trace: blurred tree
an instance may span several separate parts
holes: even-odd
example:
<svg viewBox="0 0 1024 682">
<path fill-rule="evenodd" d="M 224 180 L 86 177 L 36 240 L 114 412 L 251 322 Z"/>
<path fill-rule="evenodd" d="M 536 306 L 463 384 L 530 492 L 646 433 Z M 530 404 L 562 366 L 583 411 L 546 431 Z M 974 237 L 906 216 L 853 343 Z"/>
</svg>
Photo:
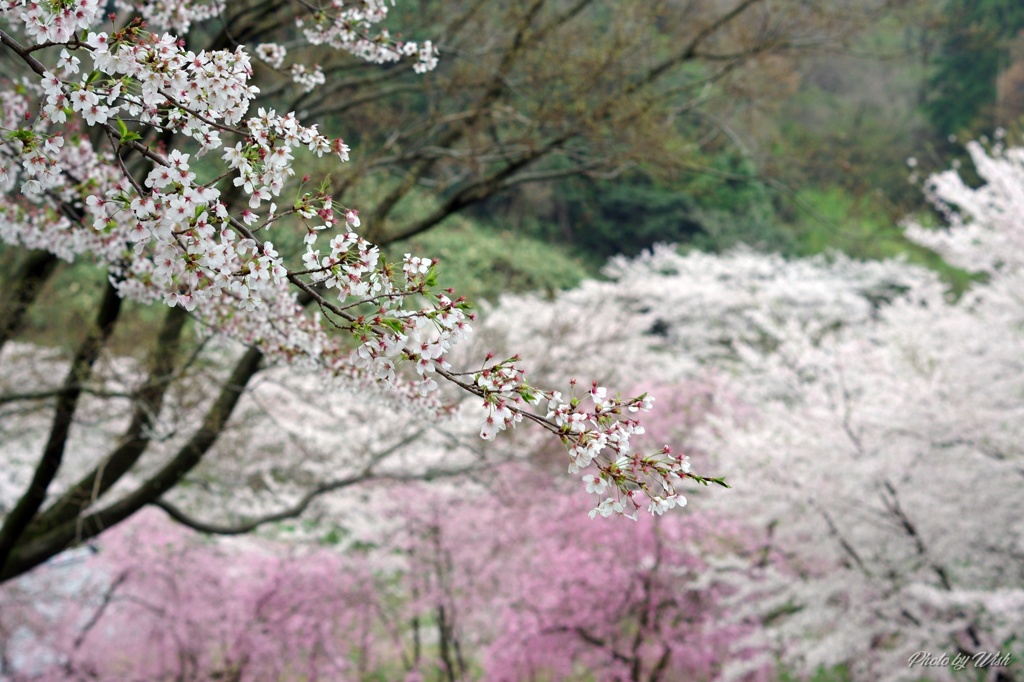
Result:
<svg viewBox="0 0 1024 682">
<path fill-rule="evenodd" d="M 725 132 L 720 114 L 749 107 L 754 100 L 784 97 L 792 86 L 793 62 L 785 55 L 839 45 L 842 38 L 865 26 L 885 7 L 904 3 L 858 3 L 841 8 L 786 0 L 744 0 L 740 2 L 601 2 L 594 0 L 535 0 L 531 2 L 421 2 L 416 20 L 431 28 L 447 58 L 425 81 L 408 81 L 409 70 L 396 67 L 371 79 L 351 74 L 305 96 L 295 106 L 316 113 L 344 113 L 347 124 L 361 131 L 355 162 L 334 180 L 347 196 L 365 195 L 368 178 L 378 187 L 368 221 L 378 243 L 401 239 L 430 228 L 458 210 L 500 192 L 532 183 L 580 175 L 615 179 L 624 170 L 639 166 L 658 179 L 704 170 L 721 151 L 743 143 Z M 428 190 L 440 203 L 428 214 L 398 221 L 396 208 L 419 190 Z"/>
<path fill-rule="evenodd" d="M 936 57 L 936 70 L 931 80 L 931 94 L 925 105 L 925 111 L 941 136 L 960 135 L 968 137 L 986 133 L 1001 122 L 996 120 L 998 75 L 1009 65 L 1008 45 L 1024 27 L 1024 5 L 1014 0 L 948 0 L 941 29 L 942 45 Z"/>
</svg>

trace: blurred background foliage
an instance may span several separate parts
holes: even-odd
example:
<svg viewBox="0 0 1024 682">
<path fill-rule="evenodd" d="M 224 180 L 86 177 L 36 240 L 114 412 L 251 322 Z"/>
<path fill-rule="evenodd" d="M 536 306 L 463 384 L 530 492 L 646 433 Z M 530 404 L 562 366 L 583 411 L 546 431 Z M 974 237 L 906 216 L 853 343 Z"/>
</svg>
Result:
<svg viewBox="0 0 1024 682">
<path fill-rule="evenodd" d="M 1017 135 L 1024 110 L 1024 7 L 1013 0 L 912 0 L 905 2 L 818 3 L 815 16 L 787 14 L 784 3 L 752 3 L 749 11 L 766 10 L 762 17 L 787 16 L 772 27 L 771 37 L 744 43 L 751 52 L 724 78 L 715 77 L 708 60 L 691 59 L 663 77 L 649 95 L 664 100 L 628 120 L 610 119 L 623 128 L 609 133 L 591 119 L 585 129 L 579 118 L 601 106 L 593 94 L 570 105 L 566 74 L 588 74 L 601 63 L 586 50 L 602 51 L 599 38 L 592 47 L 576 47 L 581 64 L 573 67 L 562 53 L 551 57 L 565 70 L 556 75 L 529 59 L 522 69 L 532 90 L 510 100 L 521 107 L 524 99 L 539 98 L 531 116 L 551 116 L 543 101 L 557 98 L 585 133 L 575 152 L 549 161 L 550 181 L 512 185 L 467 207 L 448 235 L 431 237 L 446 244 L 437 253 L 458 266 L 450 282 L 471 296 L 491 297 L 506 287 L 530 286 L 547 290 L 563 285 L 551 275 L 562 272 L 571 283 L 581 272 L 594 276 L 610 255 L 634 255 L 658 242 L 676 242 L 687 248 L 721 251 L 740 243 L 797 257 L 837 249 L 859 258 L 903 257 L 939 270 L 957 291 L 970 279 L 904 239 L 898 224 L 910 215 L 926 223 L 935 219 L 923 196 L 921 180 L 957 161 L 966 162 L 962 142 L 983 137 L 1001 127 Z M 646 47 L 618 66 L 620 78 L 635 78 L 641 64 L 655 63 L 678 43 L 670 9 L 702 3 L 660 3 L 666 17 L 640 24 Z M 543 259 L 509 257 L 513 249 L 495 255 L 492 268 L 480 244 L 497 236 L 509 243 L 530 240 L 550 245 Z M 598 37 L 617 30 L 625 43 L 631 35 L 620 24 L 631 22 L 606 6 L 586 18 L 586 29 Z M 581 169 L 580 158 L 592 159 L 597 134 L 616 138 L 617 162 Z M 435 77 L 441 80 L 465 67 L 458 51 Z M 466 277 L 459 249 L 473 255 L 465 264 L 482 275 Z M 521 267 L 537 268 L 532 276 L 519 272 Z"/>
</svg>

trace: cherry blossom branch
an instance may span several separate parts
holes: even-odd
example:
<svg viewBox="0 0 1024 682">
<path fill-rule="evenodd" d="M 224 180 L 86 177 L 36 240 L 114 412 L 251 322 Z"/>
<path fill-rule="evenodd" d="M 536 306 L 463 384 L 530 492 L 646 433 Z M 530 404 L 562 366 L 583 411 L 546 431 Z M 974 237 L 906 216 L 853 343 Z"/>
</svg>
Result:
<svg viewBox="0 0 1024 682">
<path fill-rule="evenodd" d="M 194 438 L 148 485 L 109 507 L 79 519 L 73 534 L 84 537 L 163 493 L 199 462 L 232 411 L 242 389 L 262 361 L 316 363 L 329 375 L 373 380 L 433 402 L 437 375 L 481 399 L 486 414 L 480 433 L 486 440 L 526 419 L 557 435 L 569 451 L 571 473 L 594 464 L 598 475 L 583 478 L 589 491 L 600 495 L 610 486 L 615 495 L 604 499 L 593 513 L 635 515 L 640 494 L 649 497 L 651 514 L 686 503 L 674 486 L 684 480 L 725 483 L 691 474 L 687 460 L 665 449 L 645 457 L 631 451 L 628 438 L 644 430 L 628 413 L 649 409 L 650 398 L 611 398 L 596 384 L 580 398 L 530 387 L 515 357 L 469 374 L 455 373 L 445 359 L 450 347 L 470 333 L 464 300 L 435 292 L 434 262 L 407 254 L 401 266 L 384 262 L 377 247 L 354 232 L 362 224 L 356 211 L 343 208 L 346 231 L 335 234 L 322 254 L 316 247 L 318 231 L 333 229 L 337 219 L 326 181 L 318 192 L 306 192 L 281 214 L 275 204 L 295 173 L 292 152 L 302 148 L 348 160 L 348 145 L 300 123 L 294 114 L 260 108 L 254 116 L 247 113 L 255 97 L 249 53 L 243 48 L 192 53 L 171 33 L 149 33 L 138 19 L 109 35 L 89 31 L 100 9 L 88 1 L 79 15 L 64 15 L 48 5 L 30 5 L 18 17 L 30 37 L 87 51 L 95 69 L 75 79 L 79 59 L 63 49 L 54 75 L 9 35 L 4 41 L 41 76 L 39 115 L 7 123 L 12 141 L 3 151 L 23 167 L 0 165 L 3 183 L 22 180 L 22 197 L 9 205 L 26 229 L 42 218 L 31 206 L 56 207 L 84 199 L 84 211 L 93 224 L 75 232 L 74 255 L 92 253 L 114 273 L 120 295 L 142 302 L 162 301 L 193 313 L 204 326 L 225 331 L 250 347 Z M 533 24 L 545 2 L 535 0 L 517 23 L 511 48 L 504 53 L 495 77 L 462 122 L 441 137 L 441 150 L 465 136 L 475 121 L 487 114 L 506 84 L 505 73 L 529 46 L 587 5 L 582 1 L 539 30 Z M 352 51 L 370 60 L 387 61 L 418 52 L 419 66 L 429 67 L 433 58 L 429 43 L 367 46 L 344 22 L 374 22 L 341 9 L 334 17 L 318 16 L 302 29 L 308 41 Z M 505 165 L 457 191 L 442 211 L 445 215 L 498 189 L 535 161 L 558 150 L 577 133 L 568 130 L 533 148 L 502 149 Z M 204 154 L 218 149 L 229 171 L 204 184 L 197 181 L 188 155 L 175 148 L 163 154 L 124 123 L 121 113 L 141 127 L 163 130 L 168 148 L 173 135 L 193 138 Z M 266 226 L 293 212 L 308 222 L 302 270 L 288 268 L 269 241 L 262 241 L 248 225 Z M 111 459 L 111 477 L 95 471 L 75 489 L 77 513 L 134 463 L 141 450 L 132 449 Z M 84 138 L 65 140 L 62 123 L 75 114 L 89 127 L 107 132 L 114 154 L 101 157 Z M 376 207 L 381 221 L 437 157 L 427 153 Z M 35 556 L 32 545 L 58 546 L 70 536 L 61 513 L 45 523 L 21 556 Z M 294 290 L 319 306 L 328 322 L 353 334 L 359 346 L 328 336 L 320 320 L 303 315 Z M 247 197 L 249 208 L 234 216 L 218 184 L 231 173 L 236 197 Z M 127 147 L 155 164 L 145 177 L 134 178 L 122 155 Z M 257 48 L 267 60 L 283 58 L 283 47 L 271 45 Z M 220 133 L 241 138 L 232 148 L 220 140 Z M 416 227 L 425 229 L 442 214 L 436 213 Z M 528 408 L 547 400 L 547 413 Z M 377 310 L 359 315 L 360 306 Z"/>
<path fill-rule="evenodd" d="M 865 576 L 872 577 L 871 572 L 859 554 L 842 533 L 825 507 L 821 506 L 816 499 L 811 498 L 810 502 L 819 511 L 829 528 L 830 532 L 836 539 L 842 548 L 852 559 Z"/>
<path fill-rule="evenodd" d="M 915 550 L 920 557 L 928 562 L 943 588 L 950 592 L 953 588 L 952 582 L 946 569 L 932 560 L 920 532 L 900 505 L 896 489 L 889 480 L 883 482 L 883 489 L 880 494 L 887 510 L 892 513 L 901 527 L 914 544 Z"/>
<path fill-rule="evenodd" d="M 360 484 L 386 481 L 397 482 L 430 481 L 453 477 L 460 477 L 477 470 L 485 470 L 486 466 L 468 466 L 455 469 L 429 470 L 420 475 L 414 474 L 406 475 L 390 473 L 376 473 L 369 471 L 319 485 L 306 492 L 295 504 L 280 511 L 233 525 L 219 524 L 201 521 L 187 514 L 175 505 L 163 499 L 154 500 L 151 504 L 161 509 L 176 522 L 204 534 L 229 536 L 247 534 L 263 526 L 301 516 L 315 500 L 327 494 Z M 403 446 L 421 434 L 417 434 L 399 444 Z"/>
<path fill-rule="evenodd" d="M 157 91 L 170 102 L 173 106 L 186 112 L 198 120 L 215 129 L 242 137 L 246 137 L 247 131 L 220 123 L 205 116 L 193 108 L 180 102 L 170 94 L 162 90 Z"/>
</svg>

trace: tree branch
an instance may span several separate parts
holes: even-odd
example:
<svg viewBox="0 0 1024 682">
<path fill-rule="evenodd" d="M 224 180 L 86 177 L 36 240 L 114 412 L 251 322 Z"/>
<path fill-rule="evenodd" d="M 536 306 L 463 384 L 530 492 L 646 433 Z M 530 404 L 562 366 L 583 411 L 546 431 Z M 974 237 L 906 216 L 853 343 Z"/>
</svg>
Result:
<svg viewBox="0 0 1024 682">
<path fill-rule="evenodd" d="M 436 145 L 443 147 L 450 147 L 470 129 L 484 112 L 487 111 L 505 88 L 505 75 L 522 53 L 527 42 L 526 33 L 546 0 L 535 0 L 518 22 L 511 46 L 503 55 L 489 86 L 470 110 L 472 113 L 462 125 L 451 129 Z M 384 237 L 383 222 L 397 204 L 412 188 L 418 180 L 433 167 L 437 159 L 429 158 L 418 162 L 404 174 L 401 182 L 378 203 L 368 221 L 374 233 L 368 235 L 371 241 L 383 245 L 389 243 Z"/>
<path fill-rule="evenodd" d="M 931 561 L 924 540 L 916 526 L 902 508 L 899 502 L 896 489 L 890 481 L 883 481 L 884 490 L 881 496 L 886 507 L 896 518 L 900 526 L 913 541 L 917 554 L 928 562 L 929 566 L 938 578 L 940 583 L 945 590 L 952 591 L 953 585 L 948 573 L 944 567 Z M 888 491 L 888 497 L 884 493 Z"/>
<path fill-rule="evenodd" d="M 723 15 L 700 31 L 681 51 L 649 70 L 642 79 L 631 85 L 627 90 L 627 94 L 651 83 L 675 67 L 696 57 L 698 48 L 704 41 L 743 13 L 752 6 L 763 0 L 743 0 L 732 10 Z"/>
<path fill-rule="evenodd" d="M 94 326 L 86 336 L 79 348 L 64 381 L 64 390 L 59 395 L 49 438 L 28 488 L 6 519 L 0 532 L 0 576 L 6 570 L 12 551 L 45 500 L 48 488 L 60 468 L 68 436 L 81 391 L 80 384 L 89 377 L 99 353 L 111 334 L 121 309 L 121 299 L 114 284 L 107 282 Z"/>
<path fill-rule="evenodd" d="M 474 465 L 452 469 L 428 470 L 420 474 L 400 474 L 378 473 L 373 470 L 383 459 L 413 442 L 421 436 L 423 432 L 417 432 L 408 436 L 378 455 L 374 455 L 374 462 L 362 471 L 347 477 L 319 485 L 306 492 L 298 502 L 280 511 L 232 525 L 206 522 L 191 517 L 175 505 L 163 499 L 154 500 L 151 504 L 163 510 L 175 521 L 198 532 L 211 535 L 239 535 L 251 532 L 264 525 L 299 517 L 306 511 L 312 502 L 323 495 L 363 483 L 378 481 L 400 482 L 427 481 L 466 475 L 486 467 L 486 464 Z"/>
<path fill-rule="evenodd" d="M 427 217 L 397 232 L 387 235 L 386 244 L 404 240 L 430 229 L 454 213 L 489 196 L 503 187 L 503 183 L 518 171 L 552 152 L 576 134 L 568 131 L 543 146 L 524 155 L 492 175 L 472 183 L 460 190 Z"/>
<path fill-rule="evenodd" d="M 19 332 L 23 325 L 26 312 L 42 290 L 43 286 L 55 270 L 58 260 L 52 253 L 45 251 L 32 251 L 22 261 L 5 287 L 6 291 L 0 299 L 0 352 L 8 340 Z"/>
<path fill-rule="evenodd" d="M 35 391 L 20 393 L 15 393 L 0 395 L 0 405 L 8 403 L 19 402 L 28 402 L 44 400 L 56 397 L 62 394 L 64 387 L 49 390 Z M 77 387 L 83 394 L 101 398 L 112 398 L 133 399 L 135 396 L 131 393 L 120 391 L 108 391 L 80 384 Z"/>
<path fill-rule="evenodd" d="M 93 513 L 70 520 L 51 530 L 20 544 L 11 551 L 0 572 L 0 582 L 21 574 L 54 556 L 73 544 L 93 537 L 124 520 L 145 506 L 152 503 L 177 484 L 201 459 L 218 438 L 251 378 L 258 372 L 264 354 L 255 349 L 249 349 L 238 362 L 231 376 L 225 383 L 215 403 L 209 408 L 202 424 L 193 436 L 178 452 L 175 457 L 148 480 L 121 500 Z"/>
<path fill-rule="evenodd" d="M 29 530 L 32 535 L 41 534 L 71 520 L 94 503 L 132 468 L 145 451 L 151 441 L 150 430 L 161 410 L 164 397 L 171 383 L 183 331 L 189 317 L 186 311 L 178 306 L 168 310 L 154 347 L 149 376 L 140 390 L 130 424 L 119 441 L 120 445 L 99 464 L 72 486 L 33 523 Z"/>
<path fill-rule="evenodd" d="M 829 527 L 831 533 L 837 540 L 844 551 L 849 555 L 867 578 L 873 575 L 858 553 L 842 533 L 834 522 L 830 514 L 812 498 L 810 502 L 813 506 L 817 508 Z"/>
</svg>

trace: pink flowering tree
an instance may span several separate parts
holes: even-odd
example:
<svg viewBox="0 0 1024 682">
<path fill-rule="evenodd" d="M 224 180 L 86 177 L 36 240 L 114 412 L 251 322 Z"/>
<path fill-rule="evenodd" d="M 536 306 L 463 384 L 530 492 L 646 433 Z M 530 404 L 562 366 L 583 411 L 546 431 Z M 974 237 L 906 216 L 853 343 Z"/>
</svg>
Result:
<svg viewBox="0 0 1024 682">
<path fill-rule="evenodd" d="M 389 532 L 344 539 L 337 547 L 284 544 L 263 539 L 204 540 L 154 512 L 145 512 L 100 537 L 94 550 L 82 550 L 4 586 L 0 630 L 5 674 L 13 681 L 71 679 L 279 679 L 297 676 L 310 680 L 391 679 L 576 679 L 583 676 L 612 680 L 712 679 L 744 662 L 745 679 L 767 679 L 771 670 L 755 622 L 736 615 L 735 601 L 757 597 L 746 585 L 764 571 L 753 534 L 725 518 L 706 515 L 643 517 L 638 524 L 604 524 L 589 520 L 576 492 L 521 464 L 498 466 L 487 479 L 462 480 L 457 487 L 385 484 L 378 499 L 402 498 L 402 505 L 377 504 L 377 513 L 392 520 Z M 527 497 L 516 493 L 524 486 L 535 492 Z"/>
<path fill-rule="evenodd" d="M 301 3 L 287 6 L 294 27 L 273 39 L 276 9 L 267 5 L 237 11 L 217 2 L 121 3 L 109 18 L 94 0 L 36 3 L 4 0 L 0 41 L 14 70 L 0 93 L 0 189 L 0 235 L 5 243 L 30 250 L 21 263 L 0 332 L 0 345 L 13 337 L 57 259 L 90 261 L 105 270 L 108 279 L 93 321 L 58 380 L 4 394 L 3 405 L 49 400 L 50 424 L 39 437 L 23 436 L 42 453 L 5 496 L 0 541 L 0 579 L 9 579 L 121 522 L 148 504 L 160 503 L 180 521 L 188 518 L 162 498 L 195 470 L 223 433 L 248 386 L 264 366 L 290 367 L 369 393 L 384 388 L 393 399 L 431 414 L 445 414 L 451 403 L 438 384 L 477 397 L 481 437 L 488 439 L 526 419 L 549 431 L 567 447 L 571 473 L 589 472 L 610 484 L 596 506 L 603 516 L 674 507 L 682 480 L 710 481 L 690 472 L 686 458 L 666 448 L 638 455 L 629 440 L 643 429 L 635 417 L 651 406 L 650 396 L 624 397 L 597 384 L 544 389 L 530 384 L 516 355 L 475 360 L 461 369 L 448 362 L 449 351 L 469 334 L 472 315 L 455 292 L 437 290 L 433 260 L 407 254 L 401 263 L 389 263 L 363 235 L 359 208 L 336 202 L 332 183 L 299 176 L 294 165 L 318 158 L 348 161 L 350 147 L 261 93 L 261 89 L 309 92 L 326 83 L 322 69 L 291 60 L 286 41 L 311 48 L 308 54 L 344 53 L 375 64 L 410 60 L 416 73 L 432 70 L 438 59 L 432 43 L 397 40 L 378 26 L 388 13 L 388 3 L 370 2 L 314 10 Z M 144 365 L 105 375 L 103 352 L 127 303 L 169 306 Z M 107 411 L 125 416 L 107 445 L 66 461 L 85 395 L 123 401 Z M 232 367 L 202 376 L 183 340 L 190 320 L 203 338 L 231 339 L 245 348 L 213 357 L 213 364 Z M 507 158 L 504 171 L 457 202 L 449 212 L 489 194 L 534 160 Z M 744 6 L 713 21 L 689 43 L 692 51 L 743 14 Z M 176 390 L 203 416 L 191 425 L 170 418 Z M 233 525 L 232 532 L 303 511 L 300 504 Z M 255 84 L 255 61 L 288 77 Z M 318 481 L 311 495 L 337 488 L 347 479 Z M 223 26 L 213 39 L 199 26 Z M 237 42 L 247 35 L 266 39 L 250 45 Z M 549 151 L 567 141 L 556 134 Z"/>
<path fill-rule="evenodd" d="M 651 681 L 677 679 L 707 680 L 720 678 L 727 669 L 750 679 L 768 678 L 772 665 L 763 658 L 756 619 L 744 619 L 733 606 L 733 600 L 755 600 L 758 594 L 752 586 L 763 569 L 758 563 L 754 534 L 728 518 L 692 514 L 679 524 L 674 516 L 643 518 L 635 529 L 619 523 L 608 532 L 580 517 L 571 497 L 553 497 L 534 509 L 532 528 L 542 529 L 529 552 L 501 550 L 521 545 L 514 533 L 492 537 L 502 544 L 494 548 L 495 556 L 509 555 L 502 580 L 492 582 L 504 597 L 493 606 L 500 619 L 495 639 L 486 647 L 486 679 L 513 680 L 538 678 L 571 679 L 585 673 L 598 680 Z M 561 512 L 556 516 L 548 515 L 552 506 Z"/>
<path fill-rule="evenodd" d="M 401 670 L 401 658 L 381 619 L 391 594 L 381 582 L 386 576 L 370 574 L 364 556 L 352 553 L 353 561 L 330 549 L 297 549 L 260 541 L 215 545 L 151 510 L 106 535 L 99 550 L 79 552 L 6 587 L 4 611 L 0 624 L 5 679 L 20 680 L 229 679 L 274 680 L 295 677 L 311 680 L 355 680 L 370 670 Z"/>
</svg>

